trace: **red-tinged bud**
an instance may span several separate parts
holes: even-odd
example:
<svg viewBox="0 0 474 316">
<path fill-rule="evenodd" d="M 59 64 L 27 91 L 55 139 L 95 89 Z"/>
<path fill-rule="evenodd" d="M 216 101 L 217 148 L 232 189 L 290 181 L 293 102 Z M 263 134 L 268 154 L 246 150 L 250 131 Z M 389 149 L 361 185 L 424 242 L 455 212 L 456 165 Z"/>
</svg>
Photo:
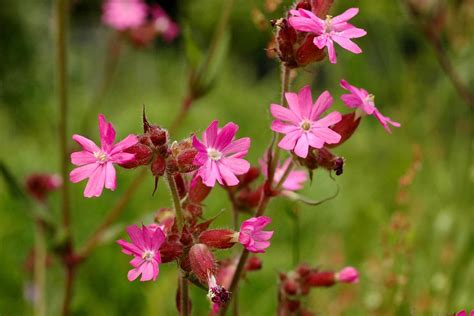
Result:
<svg viewBox="0 0 474 316">
<path fill-rule="evenodd" d="M 282 272 L 279 272 L 279 280 L 282 282 L 286 280 L 287 278 L 287 277 L 286 273 Z"/>
<path fill-rule="evenodd" d="M 295 9 L 304 9 L 310 11 L 312 10 L 311 0 L 302 0 L 298 2 L 297 2 L 295 6 Z"/>
<path fill-rule="evenodd" d="M 146 47 L 147 46 L 151 44 L 155 38 L 157 34 L 157 33 L 154 27 L 153 23 L 149 23 L 142 25 L 132 29 L 129 31 L 127 33 L 129 39 L 135 47 L 140 48 Z"/>
<path fill-rule="evenodd" d="M 188 173 L 197 170 L 199 167 L 194 164 L 194 159 L 197 153 L 197 151 L 192 144 L 192 138 L 187 138 L 179 142 L 174 142 L 171 146 L 171 153 L 174 158 L 176 162 L 176 166 L 177 170 L 181 173 Z"/>
<path fill-rule="evenodd" d="M 319 49 L 314 45 L 313 41 L 315 36 L 308 34 L 304 40 L 301 45 L 297 50 L 295 54 L 295 60 L 299 67 L 307 65 L 311 63 L 323 60 L 326 56 L 324 49 Z"/>
<path fill-rule="evenodd" d="M 243 175 L 239 176 L 238 175 L 239 181 L 239 186 L 243 186 L 248 185 L 258 178 L 259 177 L 261 173 L 260 168 L 253 166 L 251 166 L 248 172 Z"/>
<path fill-rule="evenodd" d="M 245 268 L 246 271 L 256 271 L 261 269 L 262 267 L 262 262 L 260 258 L 256 256 L 251 256 L 247 261 Z"/>
<path fill-rule="evenodd" d="M 152 149 L 147 145 L 141 142 L 138 142 L 138 143 L 126 149 L 124 152 L 133 154 L 135 155 L 134 159 L 129 161 L 125 163 L 120 164 L 121 167 L 128 169 L 135 168 L 139 166 L 146 165 L 148 165 L 152 159 L 153 153 Z M 140 137 L 144 140 L 146 138 Z"/>
<path fill-rule="evenodd" d="M 199 237 L 199 242 L 205 244 L 210 247 L 213 248 L 223 249 L 230 248 L 237 242 L 236 236 L 237 232 L 227 229 L 217 229 L 213 230 L 208 230 L 201 233 Z"/>
<path fill-rule="evenodd" d="M 152 174 L 156 177 L 163 176 L 165 172 L 166 167 L 166 163 L 164 158 L 160 156 L 156 156 L 152 163 L 150 167 L 151 169 Z"/>
<path fill-rule="evenodd" d="M 304 263 L 299 265 L 296 272 L 297 272 L 300 277 L 301 278 L 305 278 L 312 270 L 310 266 L 308 264 Z"/>
<path fill-rule="evenodd" d="M 192 180 L 190 186 L 188 195 L 189 201 L 196 204 L 200 204 L 207 197 L 210 192 L 212 188 L 207 186 L 203 184 L 201 177 L 195 176 Z"/>
<path fill-rule="evenodd" d="M 191 268 L 193 272 L 200 281 L 204 284 L 206 284 L 208 279 L 209 274 L 216 274 L 216 268 L 215 257 L 209 249 L 205 244 L 195 244 L 190 248 L 189 253 L 189 260 Z"/>
<path fill-rule="evenodd" d="M 181 174 L 178 174 L 174 175 L 174 181 L 175 181 L 178 192 L 178 194 L 181 199 L 185 197 L 187 193 L 187 189 L 186 184 Z"/>
<path fill-rule="evenodd" d="M 286 302 L 286 306 L 285 306 L 287 311 L 291 313 L 298 311 L 300 309 L 301 303 L 299 300 L 287 300 Z"/>
<path fill-rule="evenodd" d="M 287 19 L 280 19 L 275 22 L 276 32 L 275 36 L 276 42 L 276 50 L 279 58 L 287 67 L 294 68 L 298 67 L 295 57 L 295 47 L 297 43 L 297 39 L 298 37 L 296 31 L 289 23 Z"/>
<path fill-rule="evenodd" d="M 160 247 L 160 251 L 162 263 L 165 263 L 170 262 L 176 260 L 182 255 L 183 251 L 183 247 L 181 243 L 177 241 L 167 241 Z"/>
<path fill-rule="evenodd" d="M 311 148 L 307 157 L 303 159 L 304 158 L 297 157 L 300 164 L 304 166 L 310 170 L 313 170 L 319 167 L 332 171 L 335 171 L 336 175 L 340 176 L 343 172 L 344 160 L 342 157 L 338 157 L 331 153 L 328 149 L 324 148 L 319 149 Z"/>
<path fill-rule="evenodd" d="M 306 281 L 306 283 L 311 286 L 314 287 L 328 287 L 333 286 L 336 282 L 335 273 L 333 272 L 323 272 L 313 271 L 307 276 Z"/>
<path fill-rule="evenodd" d="M 292 278 L 287 278 L 289 279 L 285 280 L 282 287 L 285 294 L 292 296 L 297 294 L 298 292 L 299 286 L 296 280 Z"/>
<path fill-rule="evenodd" d="M 263 194 L 263 185 L 255 190 L 246 189 L 241 191 L 237 196 L 236 198 L 236 202 L 239 208 L 244 209 L 250 209 L 254 208 L 259 204 Z"/>
<path fill-rule="evenodd" d="M 59 175 L 51 174 L 32 174 L 26 178 L 25 186 L 27 191 L 32 197 L 41 202 L 45 202 L 46 198 L 49 193 L 58 189 L 62 184 L 62 180 Z"/>
<path fill-rule="evenodd" d="M 311 11 L 317 16 L 322 19 L 325 19 L 328 14 L 331 7 L 334 1 L 335 0 L 310 0 L 311 4 Z"/>
<path fill-rule="evenodd" d="M 163 129 L 158 126 L 151 125 L 151 126 L 148 133 L 149 133 L 150 141 L 152 142 L 154 146 L 159 147 L 165 145 L 168 141 L 168 132 L 164 129 Z"/>
<path fill-rule="evenodd" d="M 358 127 L 361 121 L 361 117 L 356 117 L 355 111 L 351 113 L 342 115 L 342 120 L 337 123 L 330 128 L 341 136 L 341 140 L 336 144 L 327 144 L 326 146 L 330 148 L 336 147 L 342 144 L 350 138 Z"/>
<path fill-rule="evenodd" d="M 194 204 L 187 204 L 185 207 L 185 208 L 193 218 L 197 218 L 202 216 L 203 212 L 203 210 L 201 206 Z"/>
</svg>

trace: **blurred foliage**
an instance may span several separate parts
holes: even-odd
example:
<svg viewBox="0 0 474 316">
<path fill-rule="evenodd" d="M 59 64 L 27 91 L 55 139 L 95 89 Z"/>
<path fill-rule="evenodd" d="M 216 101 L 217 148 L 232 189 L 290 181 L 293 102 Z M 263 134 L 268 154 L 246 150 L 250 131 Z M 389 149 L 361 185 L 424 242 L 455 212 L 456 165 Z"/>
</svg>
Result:
<svg viewBox="0 0 474 316">
<path fill-rule="evenodd" d="M 368 30 L 368 35 L 358 41 L 365 54 L 355 55 L 339 50 L 338 65 L 326 63 L 301 70 L 292 86 L 295 90 L 312 81 L 313 93 L 329 89 L 335 97 L 337 110 L 346 111 L 338 98 L 342 92 L 337 83 L 343 78 L 376 94 L 376 103 L 383 113 L 403 124 L 389 136 L 373 118 L 365 118 L 355 136 L 336 152 L 346 158 L 345 173 L 337 179 L 342 191 L 336 199 L 314 208 L 299 206 L 301 260 L 328 269 L 337 269 L 345 265 L 359 267 L 361 280 L 358 286 L 343 286 L 313 291 L 306 305 L 324 315 L 443 315 L 474 306 L 474 235 L 472 227 L 474 210 L 473 113 L 457 95 L 438 65 L 431 49 L 398 1 L 336 1 L 335 14 L 353 5 L 362 9 L 353 23 Z M 100 25 L 100 1 L 73 1 L 69 47 L 70 133 L 81 133 L 84 124 L 95 133 L 86 135 L 97 141 L 96 116 L 86 116 L 93 106 L 115 124 L 119 138 L 131 132 L 140 133 L 141 104 L 146 104 L 149 119 L 164 126 L 170 124 L 186 92 L 187 69 L 183 39 L 170 45 L 159 41 L 152 47 L 138 50 L 126 44 L 109 89 L 97 105 L 89 103 L 99 85 L 110 30 Z M 51 28 L 51 1 L 21 1 L 4 0 L 0 12 L 0 124 L 1 160 L 9 172 L 20 181 L 31 172 L 54 172 L 58 170 L 57 118 Z M 277 62 L 267 58 L 265 49 L 271 34 L 270 27 L 262 31 L 252 21 L 252 12 L 259 10 L 268 19 L 281 16 L 290 1 L 285 1 L 272 13 L 265 9 L 266 0 L 236 0 L 231 20 L 231 38 L 229 50 L 213 90 L 194 105 L 175 138 L 202 131 L 214 117 L 222 122 L 233 121 L 240 125 L 239 134 L 253 137 L 249 159 L 256 164 L 270 138 L 268 105 L 279 100 L 279 71 Z M 129 283 L 126 278 L 129 259 L 121 254 L 117 245 L 111 243 L 97 249 L 79 270 L 73 298 L 73 310 L 75 315 L 173 315 L 177 272 L 173 264 L 162 265 L 158 280 L 153 283 Z M 7 183 L 0 181 L 0 315 L 25 315 L 31 313 L 31 306 L 23 294 L 33 278 L 24 265 L 33 245 L 33 224 L 25 209 L 25 203 L 8 192 Z M 292 269 L 293 224 L 285 209 L 296 207 L 290 202 L 276 199 L 268 208 L 275 232 L 272 246 L 262 257 L 265 266 L 261 272 L 249 275 L 243 284 L 240 296 L 242 315 L 271 315 L 275 312 L 277 272 Z M 473 1 L 454 1 L 449 3 L 445 37 L 450 40 L 450 57 L 467 86 L 474 90 L 474 44 L 471 31 L 474 27 Z M 134 171 L 119 170 L 117 192 L 106 191 L 100 199 L 82 198 L 83 183 L 72 186 L 74 241 L 80 246 L 132 180 Z M 165 1 L 180 24 L 189 26 L 199 47 L 208 45 L 222 5 L 220 0 Z M 152 211 L 171 203 L 161 182 L 157 194 L 151 197 L 153 182 L 151 176 L 127 207 L 120 224 L 137 223 L 148 220 Z M 63 275 L 59 263 L 55 259 L 48 273 L 48 315 L 58 315 L 62 295 Z M 326 172 L 319 171 L 303 192 L 310 198 L 318 199 L 331 195 L 334 187 Z M 230 206 L 223 191 L 217 188 L 208 200 L 206 218 Z M 208 304 L 201 290 L 192 289 L 193 315 L 207 315 Z M 50 213 L 59 219 L 58 195 L 50 198 Z M 215 225 L 226 225 L 230 219 L 228 211 Z"/>
</svg>

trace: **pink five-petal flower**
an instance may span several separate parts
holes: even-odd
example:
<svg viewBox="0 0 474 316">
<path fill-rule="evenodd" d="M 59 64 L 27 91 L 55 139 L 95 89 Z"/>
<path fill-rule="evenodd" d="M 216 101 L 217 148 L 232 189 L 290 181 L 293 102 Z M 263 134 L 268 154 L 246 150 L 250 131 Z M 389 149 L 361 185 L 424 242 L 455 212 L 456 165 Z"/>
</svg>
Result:
<svg viewBox="0 0 474 316">
<path fill-rule="evenodd" d="M 247 137 L 235 140 L 234 138 L 238 130 L 238 126 L 232 122 L 225 125 L 222 129 L 218 130 L 218 121 L 214 120 L 209 126 L 203 134 L 202 142 L 198 140 L 196 136 L 193 137 L 193 146 L 199 151 L 194 160 L 194 164 L 200 167 L 197 172 L 197 176 L 201 177 L 204 184 L 209 187 L 213 187 L 216 181 L 223 185 L 232 186 L 237 185 L 239 181 L 236 176 L 244 174 L 249 170 L 250 165 L 246 160 L 242 159 L 248 152 L 250 145 L 250 138 Z"/>
<path fill-rule="evenodd" d="M 71 153 L 71 162 L 78 167 L 71 171 L 70 176 L 70 181 L 76 183 L 88 178 L 88 182 L 84 191 L 84 196 L 89 197 L 100 196 L 104 187 L 113 191 L 116 187 L 116 175 L 113 163 L 121 164 L 129 161 L 134 158 L 134 154 L 126 153 L 122 151 L 138 142 L 136 135 L 128 135 L 125 139 L 114 145 L 115 137 L 115 131 L 111 123 L 107 122 L 102 114 L 99 114 L 99 128 L 101 144 L 100 148 L 92 141 L 84 137 L 77 134 L 73 135 L 73 140 L 83 147 L 82 151 Z"/>
<path fill-rule="evenodd" d="M 263 231 L 263 228 L 271 222 L 271 218 L 264 216 L 260 216 L 251 218 L 243 222 L 240 229 L 238 240 L 248 251 L 255 253 L 263 253 L 270 245 L 270 240 L 273 234 L 273 231 Z"/>
<path fill-rule="evenodd" d="M 340 84 L 342 88 L 350 92 L 349 94 L 345 94 L 341 96 L 341 100 L 350 108 L 357 108 L 364 112 L 365 114 L 370 115 L 374 115 L 387 132 L 391 133 L 391 128 L 390 130 L 389 124 L 395 127 L 399 127 L 402 125 L 400 123 L 393 121 L 388 117 L 386 117 L 380 113 L 380 112 L 375 106 L 374 99 L 374 95 L 368 93 L 365 89 L 356 87 L 351 85 L 345 80 L 341 80 Z"/>
<path fill-rule="evenodd" d="M 313 105 L 310 87 L 306 86 L 300 90 L 298 94 L 289 92 L 285 94 L 286 99 L 289 105 L 289 109 L 280 105 L 272 104 L 270 109 L 272 114 L 276 119 L 272 123 L 271 129 L 276 132 L 286 134 L 279 143 L 279 147 L 285 150 L 294 151 L 297 156 L 304 158 L 308 156 L 309 147 L 318 148 L 322 148 L 325 143 L 330 144 L 334 144 L 339 142 L 341 138 L 339 134 L 330 129 L 329 127 L 339 122 L 342 118 L 340 113 L 336 111 L 332 112 L 323 118 L 320 118 L 323 112 L 331 106 L 333 99 L 328 91 L 323 92 Z"/>
<path fill-rule="evenodd" d="M 159 265 L 161 262 L 161 257 L 159 249 L 165 240 L 165 235 L 159 227 L 153 231 L 145 226 L 143 224 L 142 229 L 135 225 L 131 225 L 126 229 L 132 243 L 130 243 L 124 240 L 118 240 L 117 242 L 122 248 L 123 253 L 134 257 L 129 263 L 134 267 L 128 273 L 128 281 L 134 281 L 141 273 L 141 277 L 140 281 L 156 280 L 159 272 Z"/>
<path fill-rule="evenodd" d="M 106 0 L 103 5 L 103 9 L 102 22 L 107 25 L 117 30 L 122 31 L 132 28 L 138 27 L 144 23 L 147 15 L 147 6 L 143 0 Z"/>
<path fill-rule="evenodd" d="M 350 8 L 340 15 L 333 17 L 329 16 L 324 20 L 318 17 L 310 11 L 304 9 L 292 10 L 289 12 L 293 15 L 289 19 L 289 23 L 297 30 L 303 32 L 307 32 L 315 34 L 313 43 L 320 49 L 327 47 L 330 63 L 336 63 L 337 59 L 334 47 L 334 42 L 338 43 L 343 48 L 353 53 L 358 54 L 362 52 L 361 48 L 350 39 L 355 38 L 359 38 L 367 34 L 364 29 L 357 28 L 347 22 L 353 17 L 358 14 L 359 8 Z"/>
<path fill-rule="evenodd" d="M 180 30 L 177 24 L 173 22 L 166 12 L 158 5 L 153 5 L 151 8 L 151 13 L 153 20 L 153 24 L 156 31 L 162 35 L 165 41 L 170 42 L 176 38 L 179 34 Z"/>
<path fill-rule="evenodd" d="M 301 190 L 308 178 L 306 172 L 299 170 L 292 170 L 288 175 L 285 181 L 283 182 L 282 187 L 284 190 L 293 191 Z M 283 176 L 285 172 L 292 160 L 293 159 L 289 158 L 281 165 L 278 163 L 275 170 L 274 179 L 274 184 L 278 184 Z M 265 160 L 261 160 L 260 163 L 262 172 L 266 178 L 268 174 L 267 172 L 268 166 L 267 168 L 267 163 Z"/>
</svg>

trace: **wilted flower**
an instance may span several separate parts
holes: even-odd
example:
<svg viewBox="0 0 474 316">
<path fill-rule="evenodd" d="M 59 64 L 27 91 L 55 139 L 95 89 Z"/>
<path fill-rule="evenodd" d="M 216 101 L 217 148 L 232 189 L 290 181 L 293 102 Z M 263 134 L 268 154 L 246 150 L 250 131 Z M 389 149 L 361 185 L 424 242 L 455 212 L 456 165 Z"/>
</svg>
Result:
<svg viewBox="0 0 474 316">
<path fill-rule="evenodd" d="M 142 25 L 145 21 L 147 13 L 147 7 L 143 0 L 106 0 L 103 5 L 103 12 L 102 19 L 103 23 L 117 30 L 122 31 Z"/>
<path fill-rule="evenodd" d="M 211 302 L 212 306 L 212 311 L 213 313 L 217 313 L 222 305 L 223 305 L 229 301 L 231 297 L 231 293 L 222 286 L 217 284 L 216 278 L 213 274 L 209 274 L 208 279 L 208 297 Z"/>
<path fill-rule="evenodd" d="M 342 101 L 350 108 L 356 108 L 368 115 L 374 115 L 384 128 L 391 134 L 391 130 L 389 124 L 396 127 L 401 127 L 400 123 L 392 121 L 389 117 L 383 116 L 375 106 L 374 99 L 374 95 L 368 93 L 365 89 L 356 87 L 351 85 L 345 80 L 341 80 L 340 84 L 342 88 L 349 91 L 349 94 L 345 94 L 341 96 Z"/>
<path fill-rule="evenodd" d="M 292 10 L 290 12 L 293 16 L 289 18 L 289 22 L 297 31 L 308 32 L 315 34 L 316 36 L 312 42 L 320 49 L 327 47 L 330 63 L 336 63 L 337 59 L 334 47 L 334 42 L 338 43 L 343 48 L 356 54 L 363 52 L 358 45 L 351 41 L 352 38 L 358 38 L 366 35 L 366 31 L 349 24 L 348 21 L 358 13 L 359 9 L 357 8 L 351 8 L 340 15 L 334 17 L 328 16 L 323 20 L 310 11 L 304 9 Z"/>
<path fill-rule="evenodd" d="M 270 240 L 273 234 L 273 231 L 263 231 L 264 227 L 271 223 L 271 218 L 264 216 L 260 216 L 258 217 L 254 217 L 244 221 L 241 225 L 238 240 L 247 250 L 251 252 L 258 253 L 265 252 L 265 249 L 270 246 Z"/>
<path fill-rule="evenodd" d="M 232 186 L 237 185 L 239 181 L 236 175 L 241 175 L 246 173 L 249 169 L 250 165 L 246 160 L 242 159 L 248 152 L 250 145 L 250 138 L 247 137 L 235 140 L 234 138 L 239 126 L 231 122 L 225 125 L 222 129 L 218 130 L 218 121 L 214 120 L 209 126 L 203 134 L 203 138 L 202 142 L 198 140 L 196 136 L 193 137 L 193 145 L 199 151 L 194 160 L 195 165 L 200 166 L 197 175 L 201 177 L 205 186 L 214 187 L 216 180 L 222 185 Z"/>
<path fill-rule="evenodd" d="M 323 92 L 313 105 L 310 87 L 306 86 L 300 90 L 298 94 L 289 92 L 285 94 L 286 99 L 289 105 L 289 109 L 277 104 L 272 104 L 270 109 L 272 114 L 276 119 L 272 123 L 271 129 L 276 132 L 286 134 L 278 144 L 280 148 L 287 150 L 293 150 L 298 157 L 306 158 L 310 147 L 317 148 L 322 148 L 325 143 L 338 143 L 342 137 L 328 127 L 335 124 L 341 120 L 341 114 L 335 111 L 320 119 L 321 115 L 325 111 L 331 106 L 333 99 L 328 91 Z"/>
<path fill-rule="evenodd" d="M 165 236 L 160 228 L 152 227 L 155 229 L 154 232 L 143 225 L 141 230 L 137 225 L 132 225 L 127 228 L 127 232 L 131 239 L 132 243 L 127 242 L 123 240 L 118 240 L 117 242 L 122 248 L 123 253 L 134 256 L 130 263 L 134 268 L 128 272 L 128 281 L 134 281 L 141 273 L 141 277 L 140 281 L 156 280 L 159 272 L 159 265 L 161 262 L 160 248 L 165 240 Z"/>
<path fill-rule="evenodd" d="M 107 122 L 102 114 L 99 114 L 99 128 L 101 143 L 100 149 L 93 141 L 77 134 L 73 135 L 73 140 L 83 147 L 83 151 L 71 153 L 71 162 L 75 165 L 80 167 L 74 169 L 70 174 L 70 181 L 76 183 L 88 178 L 88 182 L 84 191 L 84 197 L 101 196 L 104 186 L 113 191 L 116 187 L 116 173 L 113 164 L 121 164 L 133 159 L 134 155 L 123 151 L 138 142 L 136 135 L 128 135 L 125 139 L 114 145 L 116 133 L 111 123 Z"/>
</svg>

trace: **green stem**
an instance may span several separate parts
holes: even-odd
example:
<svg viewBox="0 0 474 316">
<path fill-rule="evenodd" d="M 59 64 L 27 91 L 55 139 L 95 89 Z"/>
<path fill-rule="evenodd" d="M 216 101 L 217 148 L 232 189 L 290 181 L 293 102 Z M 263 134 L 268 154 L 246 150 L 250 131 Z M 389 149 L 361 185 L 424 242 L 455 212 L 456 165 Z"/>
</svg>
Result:
<svg viewBox="0 0 474 316">
<path fill-rule="evenodd" d="M 184 224 L 184 219 L 182 210 L 181 205 L 181 203 L 176 185 L 173 175 L 171 173 L 167 172 L 166 177 L 171 196 L 172 198 L 175 211 L 176 218 L 176 222 L 178 229 L 179 232 L 181 232 L 183 228 Z"/>
<path fill-rule="evenodd" d="M 46 294 L 45 290 L 46 276 L 46 263 L 47 257 L 45 235 L 44 226 L 41 220 L 36 220 L 35 225 L 35 244 L 34 261 L 35 297 L 34 316 L 46 316 Z"/>
</svg>

